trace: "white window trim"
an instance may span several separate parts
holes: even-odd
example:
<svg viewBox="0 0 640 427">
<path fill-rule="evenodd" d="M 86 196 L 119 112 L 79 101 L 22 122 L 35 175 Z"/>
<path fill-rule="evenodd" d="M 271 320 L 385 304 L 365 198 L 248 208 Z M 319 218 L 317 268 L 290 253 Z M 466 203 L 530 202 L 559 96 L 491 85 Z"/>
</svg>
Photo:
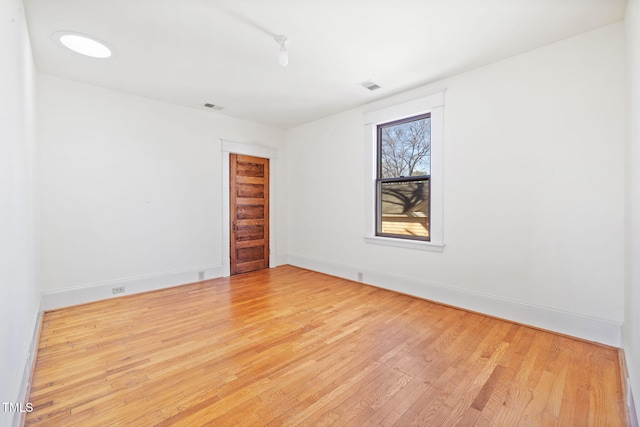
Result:
<svg viewBox="0 0 640 427">
<path fill-rule="evenodd" d="M 366 180 L 365 205 L 365 242 L 375 244 L 413 249 L 441 252 L 444 247 L 443 224 L 443 172 L 444 100 L 444 90 L 439 92 L 423 97 L 392 106 L 364 113 L 365 134 Z M 429 242 L 407 239 L 376 236 L 375 228 L 376 220 L 375 216 L 377 156 L 377 125 L 423 114 L 431 113 L 431 181 L 430 230 L 431 234 Z"/>
</svg>

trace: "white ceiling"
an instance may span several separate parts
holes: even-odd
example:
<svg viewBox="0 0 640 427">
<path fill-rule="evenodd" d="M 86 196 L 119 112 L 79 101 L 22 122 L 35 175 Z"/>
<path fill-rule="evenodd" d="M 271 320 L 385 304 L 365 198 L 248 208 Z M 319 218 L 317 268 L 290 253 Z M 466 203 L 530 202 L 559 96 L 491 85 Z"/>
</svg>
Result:
<svg viewBox="0 0 640 427">
<path fill-rule="evenodd" d="M 357 106 L 623 19 L 626 0 L 24 0 L 37 71 L 147 97 L 283 128 L 288 128 Z M 107 42 L 118 52 L 115 58 L 104 60 L 86 58 L 65 49 L 53 41 L 52 34 L 62 30 L 85 33 Z M 278 45 L 273 38 L 276 33 L 289 36 L 289 65 L 284 69 L 278 65 Z M 372 93 L 358 85 L 369 78 L 383 87 Z M 224 106 L 224 111 L 213 111 L 202 106 L 207 102 Z"/>
</svg>

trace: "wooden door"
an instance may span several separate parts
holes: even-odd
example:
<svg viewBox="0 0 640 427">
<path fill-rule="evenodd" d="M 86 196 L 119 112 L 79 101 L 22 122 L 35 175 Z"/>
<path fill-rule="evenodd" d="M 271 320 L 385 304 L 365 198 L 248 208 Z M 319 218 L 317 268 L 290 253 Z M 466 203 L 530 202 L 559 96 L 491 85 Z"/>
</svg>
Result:
<svg viewBox="0 0 640 427">
<path fill-rule="evenodd" d="M 231 231 L 230 256 L 231 260 L 230 271 L 231 275 L 262 269 L 269 267 L 269 159 L 234 154 L 230 154 L 230 227 Z"/>
</svg>

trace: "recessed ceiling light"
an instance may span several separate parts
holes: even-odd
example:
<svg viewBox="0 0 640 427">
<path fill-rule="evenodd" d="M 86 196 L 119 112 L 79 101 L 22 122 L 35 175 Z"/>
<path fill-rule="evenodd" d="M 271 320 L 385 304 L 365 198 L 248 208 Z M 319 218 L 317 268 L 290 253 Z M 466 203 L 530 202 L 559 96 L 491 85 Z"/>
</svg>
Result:
<svg viewBox="0 0 640 427">
<path fill-rule="evenodd" d="M 84 34 L 66 31 L 61 31 L 53 34 L 54 40 L 63 46 L 77 53 L 94 58 L 103 59 L 108 58 L 113 56 L 113 50 L 105 43 L 93 37 Z"/>
</svg>

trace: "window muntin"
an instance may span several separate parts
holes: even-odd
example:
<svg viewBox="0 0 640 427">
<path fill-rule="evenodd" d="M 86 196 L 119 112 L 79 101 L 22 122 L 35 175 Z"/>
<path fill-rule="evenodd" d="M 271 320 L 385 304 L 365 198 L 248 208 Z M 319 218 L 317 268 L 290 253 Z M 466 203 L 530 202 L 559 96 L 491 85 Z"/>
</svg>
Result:
<svg viewBox="0 0 640 427">
<path fill-rule="evenodd" d="M 377 125 L 377 166 L 376 189 L 376 236 L 429 241 L 431 236 L 430 228 L 431 192 L 431 113 L 420 115 Z"/>
</svg>

